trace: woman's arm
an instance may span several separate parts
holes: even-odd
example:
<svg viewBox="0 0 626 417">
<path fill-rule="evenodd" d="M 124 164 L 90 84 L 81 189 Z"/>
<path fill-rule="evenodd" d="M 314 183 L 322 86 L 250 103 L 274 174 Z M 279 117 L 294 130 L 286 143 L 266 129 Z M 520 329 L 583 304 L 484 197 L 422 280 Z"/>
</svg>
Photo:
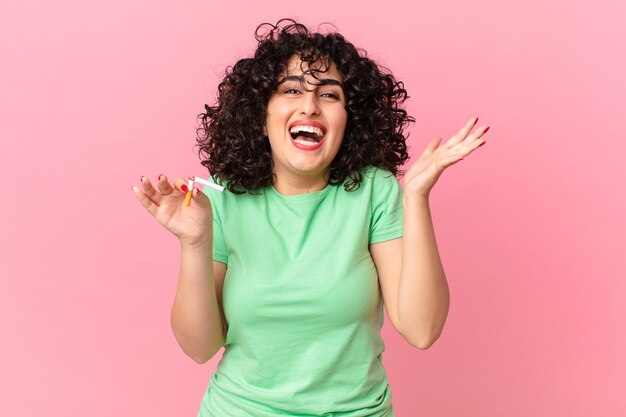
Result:
<svg viewBox="0 0 626 417">
<path fill-rule="evenodd" d="M 205 363 L 224 345 L 225 331 L 223 310 L 221 304 L 221 295 L 226 266 L 212 260 L 213 231 L 212 207 L 209 198 L 197 189 L 193 189 L 191 205 L 184 205 L 185 196 L 188 191 L 185 178 L 177 178 L 171 185 L 165 175 L 159 175 L 156 189 L 147 177 L 141 176 L 141 188 L 133 186 L 132 189 L 139 201 L 154 218 L 170 232 L 177 236 L 181 245 L 181 258 L 180 271 L 176 295 L 171 314 L 171 325 L 175 336 L 183 351 L 199 363 Z"/>
<path fill-rule="evenodd" d="M 450 293 L 437 247 L 428 201 L 408 201 L 404 197 L 404 225 L 402 238 L 374 244 L 369 247 L 376 267 L 387 314 L 395 329 L 413 346 L 419 349 L 427 349 L 439 338 L 447 317 L 450 303 Z"/>
<path fill-rule="evenodd" d="M 403 199 L 404 215 L 403 237 L 371 245 L 370 250 L 378 272 L 381 289 L 388 316 L 393 325 L 409 344 L 420 349 L 427 349 L 438 339 L 444 326 L 449 308 L 449 289 L 437 248 L 428 201 L 419 199 L 411 200 Z"/>
<path fill-rule="evenodd" d="M 184 352 L 198 363 L 204 363 L 211 359 L 225 343 L 225 322 L 221 300 L 222 286 L 227 265 L 212 260 L 212 241 L 205 241 L 194 245 L 181 244 L 181 261 L 179 279 L 176 294 L 171 313 L 171 321 L 172 329 L 177 340 Z"/>
<path fill-rule="evenodd" d="M 471 118 L 461 130 L 441 146 L 442 138 L 434 137 L 427 145 L 422 155 L 411 167 L 406 174 L 403 196 L 404 222 L 402 238 L 379 243 L 371 246 L 370 250 L 378 271 L 381 288 L 389 316 L 397 330 L 414 346 L 423 349 L 428 348 L 439 336 L 445 323 L 449 308 L 449 289 L 438 251 L 429 205 L 429 194 L 444 170 L 463 159 L 485 143 L 483 136 L 489 127 L 483 126 L 471 133 L 479 118 Z"/>
<path fill-rule="evenodd" d="M 398 292 L 398 317 L 406 337 L 423 350 L 430 347 L 440 336 L 448 314 L 450 297 L 448 284 L 438 250 L 431 215 L 428 198 L 420 198 L 410 199 L 405 195 L 403 200 L 404 210 L 404 225 L 403 229 L 401 271 Z"/>
</svg>

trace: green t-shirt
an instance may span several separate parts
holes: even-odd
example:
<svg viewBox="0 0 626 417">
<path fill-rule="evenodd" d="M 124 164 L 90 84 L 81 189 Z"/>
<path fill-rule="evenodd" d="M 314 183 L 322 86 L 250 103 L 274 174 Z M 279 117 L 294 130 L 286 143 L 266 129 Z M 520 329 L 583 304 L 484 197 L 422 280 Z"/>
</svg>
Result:
<svg viewBox="0 0 626 417">
<path fill-rule="evenodd" d="M 403 217 L 402 190 L 396 178 L 387 171 L 369 166 L 364 173 L 364 180 L 355 192 L 346 192 L 343 186 L 326 186 L 322 191 L 291 196 L 280 195 L 273 187 L 264 188 L 261 195 L 221 193 L 206 187 L 204 191 L 212 201 L 214 216 L 213 259 L 228 265 L 223 288 L 223 307 L 228 326 L 223 355 L 204 395 L 198 416 L 273 417 L 279 415 L 297 416 L 394 417 L 391 392 L 381 358 L 385 347 L 379 332 L 384 320 L 382 299 L 376 269 L 367 245 L 402 236 Z"/>
</svg>

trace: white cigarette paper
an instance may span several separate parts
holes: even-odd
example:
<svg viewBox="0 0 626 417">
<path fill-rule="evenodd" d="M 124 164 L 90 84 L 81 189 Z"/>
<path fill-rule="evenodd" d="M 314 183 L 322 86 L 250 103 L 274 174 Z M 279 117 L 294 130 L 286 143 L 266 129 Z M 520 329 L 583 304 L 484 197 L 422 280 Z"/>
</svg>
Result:
<svg viewBox="0 0 626 417">
<path fill-rule="evenodd" d="M 221 192 L 225 189 L 221 186 L 210 182 L 207 180 L 196 176 L 195 178 L 194 176 L 194 181 L 214 189 Z"/>
</svg>

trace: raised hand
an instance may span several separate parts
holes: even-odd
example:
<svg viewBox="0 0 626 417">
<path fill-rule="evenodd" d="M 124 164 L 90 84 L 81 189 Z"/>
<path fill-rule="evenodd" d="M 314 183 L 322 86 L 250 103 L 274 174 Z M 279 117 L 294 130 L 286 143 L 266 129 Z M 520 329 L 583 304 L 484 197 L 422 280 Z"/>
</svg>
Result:
<svg viewBox="0 0 626 417">
<path fill-rule="evenodd" d="M 462 129 L 444 144 L 439 146 L 442 140 L 439 136 L 431 139 L 420 158 L 415 162 L 407 172 L 404 178 L 404 194 L 408 197 L 428 197 L 431 190 L 445 169 L 467 156 L 486 142 L 481 138 L 489 128 L 488 126 L 482 126 L 470 135 L 470 131 L 475 127 L 478 118 L 472 118 Z"/>
<path fill-rule="evenodd" d="M 154 218 L 169 231 L 178 237 L 182 244 L 196 245 L 212 238 L 212 220 L 213 222 L 211 203 L 205 194 L 194 188 L 190 206 L 185 206 L 184 201 L 187 190 L 186 179 L 178 178 L 171 185 L 165 175 L 160 175 L 157 181 L 156 190 L 148 178 L 144 176 L 141 177 L 141 188 L 133 185 L 132 190 L 139 201 Z"/>
</svg>

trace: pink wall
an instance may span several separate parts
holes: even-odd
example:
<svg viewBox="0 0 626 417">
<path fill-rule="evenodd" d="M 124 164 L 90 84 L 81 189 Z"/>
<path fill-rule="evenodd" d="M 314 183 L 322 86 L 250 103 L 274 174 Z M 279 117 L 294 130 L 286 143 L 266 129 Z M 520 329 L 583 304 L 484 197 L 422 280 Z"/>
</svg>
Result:
<svg viewBox="0 0 626 417">
<path fill-rule="evenodd" d="M 141 208 L 129 188 L 142 176 L 205 174 L 193 150 L 197 114 L 215 97 L 215 87 L 225 67 L 254 50 L 253 30 L 258 23 L 292 15 L 311 25 L 328 20 L 403 80 L 412 98 L 407 107 L 417 120 L 411 132 L 412 155 L 418 156 L 429 138 L 438 134 L 446 140 L 472 116 L 491 126 L 486 145 L 444 173 L 430 199 L 439 245 L 451 289 L 451 310 L 442 337 L 427 351 L 412 349 L 387 323 L 382 332 L 388 346 L 384 355 L 398 416 L 508 416 L 626 416 L 626 260 L 625 135 L 626 60 L 623 51 L 625 8 L 624 1 L 513 1 L 361 2 L 251 2 L 249 8 L 238 2 L 204 2 L 124 1 L 72 2 L 60 1 L 6 1 L 0 8 L 0 229 L 2 234 L 0 301 L 0 416 L 194 416 L 218 357 L 200 367 L 182 353 L 170 330 L 169 315 L 177 278 L 178 243 Z"/>
</svg>

